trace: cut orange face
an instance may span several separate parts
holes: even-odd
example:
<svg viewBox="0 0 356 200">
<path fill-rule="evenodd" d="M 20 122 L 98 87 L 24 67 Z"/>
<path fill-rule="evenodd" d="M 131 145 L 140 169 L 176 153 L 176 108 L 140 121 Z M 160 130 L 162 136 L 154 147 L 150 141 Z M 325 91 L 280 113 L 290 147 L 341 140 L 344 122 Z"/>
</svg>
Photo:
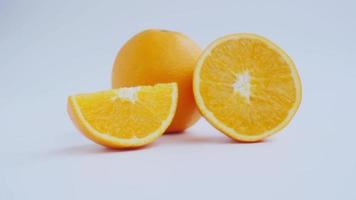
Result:
<svg viewBox="0 0 356 200">
<path fill-rule="evenodd" d="M 175 83 L 159 84 L 152 86 L 142 86 L 116 89 L 94 93 L 74 95 L 68 97 L 68 111 L 71 118 L 79 130 L 86 136 L 93 141 L 104 146 L 115 148 L 131 148 L 143 146 L 152 142 L 164 133 L 172 121 L 177 105 L 177 97 L 178 95 L 176 82 Z"/>
<path fill-rule="evenodd" d="M 194 93 L 197 105 L 204 117 L 214 126 L 228 136 L 239 141 L 252 142 L 261 140 L 277 132 L 287 125 L 296 112 L 301 102 L 302 90 L 300 78 L 293 62 L 286 53 L 272 42 L 260 36 L 252 34 L 234 34 L 223 37 L 212 43 L 203 53 L 198 62 L 195 70 L 193 83 Z"/>
</svg>

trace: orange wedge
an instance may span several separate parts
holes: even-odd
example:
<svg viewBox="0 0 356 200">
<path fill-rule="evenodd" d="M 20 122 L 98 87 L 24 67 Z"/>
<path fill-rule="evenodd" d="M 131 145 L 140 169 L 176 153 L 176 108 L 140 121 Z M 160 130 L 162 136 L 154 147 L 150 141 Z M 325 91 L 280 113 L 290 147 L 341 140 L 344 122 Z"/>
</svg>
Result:
<svg viewBox="0 0 356 200">
<path fill-rule="evenodd" d="M 116 89 L 87 94 L 72 95 L 68 97 L 68 111 L 71 118 L 78 129 L 87 137 L 93 141 L 104 146 L 114 148 L 131 148 L 144 146 L 152 142 L 162 135 L 170 124 L 174 116 L 177 105 L 177 101 L 178 91 L 176 82 L 175 83 L 159 84 L 152 86 L 142 86 Z"/>
<path fill-rule="evenodd" d="M 197 105 L 203 116 L 214 126 L 228 136 L 238 141 L 249 142 L 259 141 L 277 132 L 287 125 L 295 114 L 301 102 L 302 90 L 300 78 L 293 62 L 285 52 L 272 42 L 260 36 L 253 34 L 232 34 L 219 39 L 212 43 L 203 53 L 198 62 L 194 73 L 193 88 Z"/>
</svg>

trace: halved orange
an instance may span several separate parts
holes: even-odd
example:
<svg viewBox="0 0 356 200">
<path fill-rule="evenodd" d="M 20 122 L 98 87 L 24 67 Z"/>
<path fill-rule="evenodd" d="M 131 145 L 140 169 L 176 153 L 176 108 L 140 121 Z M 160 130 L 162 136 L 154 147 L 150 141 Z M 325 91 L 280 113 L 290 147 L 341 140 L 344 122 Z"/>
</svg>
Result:
<svg viewBox="0 0 356 200">
<path fill-rule="evenodd" d="M 285 52 L 272 42 L 260 36 L 253 34 L 245 33 L 228 35 L 219 39 L 214 42 L 204 51 L 197 64 L 194 74 L 193 86 L 195 98 L 199 109 L 204 117 L 214 126 L 228 136 L 238 141 L 252 142 L 261 140 L 277 132 L 287 125 L 295 114 L 301 102 L 302 91 L 301 82 L 296 68 L 292 60 Z"/>
<path fill-rule="evenodd" d="M 177 101 L 178 91 L 176 82 L 175 83 L 159 84 L 152 86 L 141 86 L 109 90 L 95 93 L 74 95 L 68 97 L 68 111 L 71 118 L 79 130 L 86 136 L 93 141 L 104 146 L 115 148 L 130 148 L 143 146 L 152 142 L 164 133 L 172 121 L 177 105 Z"/>
</svg>

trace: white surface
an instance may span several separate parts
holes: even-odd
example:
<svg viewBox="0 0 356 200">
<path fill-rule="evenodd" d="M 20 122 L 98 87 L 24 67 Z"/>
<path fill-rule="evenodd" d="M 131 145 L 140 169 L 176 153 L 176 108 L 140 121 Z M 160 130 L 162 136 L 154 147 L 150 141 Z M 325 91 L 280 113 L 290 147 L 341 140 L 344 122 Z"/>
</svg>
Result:
<svg viewBox="0 0 356 200">
<path fill-rule="evenodd" d="M 1 126 L 0 151 L 0 200 L 22 199 L 223 199 L 338 199 L 347 200 L 356 199 L 356 133 L 355 128 L 356 76 L 356 18 L 354 1 L 218 1 L 214 3 L 205 1 L 139 1 L 131 0 L 125 3 L 118 1 L 96 3 L 92 1 L 22 1 L 0 0 L 0 122 Z M 131 151 L 111 151 L 96 145 L 79 134 L 70 121 L 66 112 L 66 97 L 70 94 L 110 88 L 111 67 L 117 51 L 128 38 L 143 29 L 152 27 L 176 30 L 189 35 L 203 47 L 218 37 L 233 32 L 253 32 L 266 36 L 281 46 L 294 60 L 299 70 L 303 84 L 303 100 L 299 111 L 289 126 L 277 135 L 262 143 L 244 144 L 233 142 L 202 120 L 184 134 L 164 136 L 147 148 Z"/>
</svg>

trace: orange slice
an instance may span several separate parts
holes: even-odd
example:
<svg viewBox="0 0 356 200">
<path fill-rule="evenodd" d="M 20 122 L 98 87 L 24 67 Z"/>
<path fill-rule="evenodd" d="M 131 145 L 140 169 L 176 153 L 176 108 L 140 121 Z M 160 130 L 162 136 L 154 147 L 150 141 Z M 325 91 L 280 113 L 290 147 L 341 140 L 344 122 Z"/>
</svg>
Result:
<svg viewBox="0 0 356 200">
<path fill-rule="evenodd" d="M 204 51 L 197 64 L 194 74 L 193 86 L 195 98 L 199 109 L 205 118 L 214 126 L 228 136 L 238 141 L 252 142 L 261 140 L 275 133 L 280 130 L 288 124 L 296 112 L 301 102 L 302 90 L 300 78 L 293 62 L 286 53 L 272 42 L 260 36 L 253 34 L 232 34 L 219 39 L 214 42 Z"/>
<path fill-rule="evenodd" d="M 176 82 L 175 83 L 159 84 L 152 86 L 142 86 L 116 89 L 94 93 L 74 95 L 68 97 L 68 111 L 71 118 L 79 130 L 86 136 L 93 141 L 104 146 L 115 148 L 130 148 L 143 146 L 152 142 L 164 133 L 170 124 L 174 116 L 177 105 L 177 97 L 178 95 Z"/>
</svg>

